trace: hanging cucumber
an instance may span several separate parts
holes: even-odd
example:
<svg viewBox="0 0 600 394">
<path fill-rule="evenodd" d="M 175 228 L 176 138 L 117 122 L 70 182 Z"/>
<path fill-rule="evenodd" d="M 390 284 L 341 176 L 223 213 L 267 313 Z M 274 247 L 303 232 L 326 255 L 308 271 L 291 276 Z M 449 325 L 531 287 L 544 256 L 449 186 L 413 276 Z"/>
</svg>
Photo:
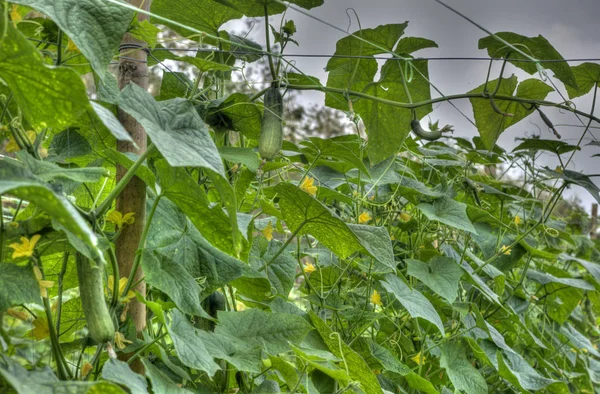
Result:
<svg viewBox="0 0 600 394">
<path fill-rule="evenodd" d="M 264 95 L 264 112 L 260 137 L 259 142 L 259 152 L 262 158 L 266 160 L 273 160 L 279 153 L 281 149 L 283 140 L 283 127 L 282 123 L 283 105 L 282 96 L 276 83 L 274 82 Z"/>
<path fill-rule="evenodd" d="M 441 138 L 443 133 L 450 132 L 454 131 L 451 125 L 447 125 L 439 129 L 434 129 L 433 127 L 431 131 L 427 131 L 422 128 L 419 121 L 414 118 L 411 122 L 411 128 L 414 133 L 421 138 L 429 141 L 433 141 L 437 140 Z"/>
<path fill-rule="evenodd" d="M 80 253 L 76 253 L 76 260 L 77 272 L 80 290 L 80 297 L 85 318 L 90 336 L 99 343 L 104 343 L 114 340 L 115 328 L 104 297 L 103 276 L 103 271 L 100 265 L 94 266 L 90 260 Z"/>
</svg>

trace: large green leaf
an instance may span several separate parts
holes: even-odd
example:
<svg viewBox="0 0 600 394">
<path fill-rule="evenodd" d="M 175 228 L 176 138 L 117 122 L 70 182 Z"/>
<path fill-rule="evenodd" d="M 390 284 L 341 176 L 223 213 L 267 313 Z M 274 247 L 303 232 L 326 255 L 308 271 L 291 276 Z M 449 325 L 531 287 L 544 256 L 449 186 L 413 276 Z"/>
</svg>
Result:
<svg viewBox="0 0 600 394">
<path fill-rule="evenodd" d="M 534 152 L 541 150 L 548 151 L 560 155 L 573 151 L 582 149 L 578 146 L 569 144 L 562 141 L 542 139 L 538 138 L 530 138 L 525 140 L 511 151 L 516 152 L 526 150 L 530 150 Z"/>
<path fill-rule="evenodd" d="M 260 159 L 257 153 L 254 149 L 237 147 L 226 146 L 224 147 L 219 147 L 219 152 L 222 158 L 227 160 L 233 163 L 240 163 L 245 165 L 251 172 L 256 173 L 260 165 Z"/>
<path fill-rule="evenodd" d="M 567 277 L 557 277 L 553 275 L 543 272 L 532 269 L 527 270 L 527 277 L 543 285 L 550 283 L 557 283 L 576 288 L 586 290 L 595 290 L 595 287 L 590 283 L 585 280 Z M 565 275 L 567 273 L 563 271 Z"/>
<path fill-rule="evenodd" d="M 206 171 L 221 196 L 223 204 L 227 211 L 231 227 L 232 249 L 235 254 L 240 254 L 242 247 L 242 240 L 237 227 L 237 209 L 235 193 L 225 177 L 222 160 L 205 124 L 189 101 L 181 99 L 175 99 L 158 102 L 145 90 L 135 84 L 129 84 L 121 93 L 119 101 L 120 106 L 140 122 L 154 143 L 172 167 L 190 166 L 201 167 Z M 196 185 L 196 189 L 201 188 Z"/>
<path fill-rule="evenodd" d="M 288 227 L 293 231 L 300 231 L 300 233 L 308 233 L 312 235 L 324 245 L 341 257 L 344 258 L 361 249 L 356 237 L 344 222 L 319 201 L 292 184 L 286 183 L 280 183 L 274 188 L 280 197 L 279 206 Z"/>
<path fill-rule="evenodd" d="M 63 131 L 53 136 L 52 140 L 48 149 L 49 156 L 45 160 L 52 162 L 60 162 L 75 158 L 76 157 L 84 156 L 92 152 L 91 146 L 87 140 L 73 128 L 68 128 Z"/>
<path fill-rule="evenodd" d="M 119 106 L 135 118 L 143 125 L 150 138 L 170 164 L 175 167 L 186 166 L 201 167 L 224 176 L 224 169 L 217 149 L 210 135 L 206 126 L 199 116 L 190 102 L 182 99 L 175 99 L 158 102 L 144 89 L 135 84 L 129 84 L 121 93 L 119 100 Z"/>
<path fill-rule="evenodd" d="M 108 171 L 101 167 L 71 168 L 66 168 L 50 162 L 35 159 L 25 151 L 21 151 L 16 154 L 18 158 L 32 174 L 42 181 L 47 182 L 65 180 L 69 180 L 80 183 L 95 182 L 99 181 L 100 179 L 109 175 Z M 18 166 L 22 163 L 15 162 Z"/>
<path fill-rule="evenodd" d="M 114 382 L 128 388 L 132 394 L 148 394 L 148 386 L 144 377 L 132 371 L 127 363 L 116 359 L 110 358 L 104 365 L 102 369 L 102 378 L 106 380 Z"/>
<path fill-rule="evenodd" d="M 356 103 L 355 108 L 356 112 L 361 115 L 366 127 L 366 131 L 369 136 L 367 150 L 368 157 L 372 165 L 382 161 L 388 158 L 398 151 L 411 129 L 410 123 L 412 119 L 412 114 L 410 110 L 405 109 L 372 100 L 362 99 Z M 404 60 L 387 60 L 381 70 L 381 77 L 379 81 L 370 84 L 364 89 L 364 93 L 386 100 L 401 102 L 409 102 L 405 87 L 402 82 L 403 78 L 408 79 L 407 75 L 402 76 L 409 67 L 414 67 L 414 74 L 410 82 L 405 83 L 413 102 L 425 101 L 430 99 L 430 84 L 428 80 L 428 62 L 424 60 L 413 60 L 409 66 Z M 422 105 L 415 110 L 418 120 L 432 111 L 432 105 Z"/>
<path fill-rule="evenodd" d="M 98 117 L 107 128 L 113 135 L 117 139 L 122 141 L 126 141 L 133 142 L 133 141 L 130 135 L 124 127 L 112 112 L 103 106 L 96 102 L 92 101 L 91 105 L 95 112 Z"/>
<path fill-rule="evenodd" d="M 458 266 L 452 259 L 440 256 L 436 256 L 427 263 L 419 260 L 410 259 L 406 260 L 408 268 L 408 275 L 415 277 L 425 284 L 432 290 L 447 300 L 449 303 L 453 303 L 458 294 L 459 285 L 459 281 L 464 273 L 463 269 Z"/>
<path fill-rule="evenodd" d="M 451 246 L 445 243 L 440 248 L 447 256 L 453 259 L 456 263 L 460 264 L 470 278 L 470 282 L 478 289 L 479 289 L 486 298 L 494 303 L 499 306 L 502 305 L 499 297 L 474 270 L 469 263 L 464 260 L 463 256 L 459 253 Z"/>
<path fill-rule="evenodd" d="M 313 352 L 309 349 L 301 349 L 293 346 L 292 348 L 298 359 L 302 360 L 302 361 L 329 376 L 343 386 L 347 386 L 351 379 L 348 373 L 343 366 L 339 366 L 338 364 L 341 360 L 331 354 L 323 354 L 326 352 Z"/>
<path fill-rule="evenodd" d="M 372 226 L 356 224 L 348 224 L 348 226 L 355 235 L 360 243 L 368 253 L 378 261 L 393 271 L 396 267 L 391 239 L 387 229 L 383 227 Z"/>
<path fill-rule="evenodd" d="M 193 83 L 184 72 L 167 72 L 165 71 L 161 80 L 160 95 L 156 97 L 156 101 L 162 101 L 179 97 L 185 97 L 190 93 L 193 86 Z M 172 54 L 163 47 L 159 54 L 167 52 L 165 53 Z M 177 59 L 179 58 L 174 55 L 167 57 Z"/>
<path fill-rule="evenodd" d="M 219 35 L 219 29 L 221 25 L 230 20 L 242 18 L 243 14 L 235 9 L 219 4 L 212 0 L 178 0 L 176 3 L 169 0 L 153 0 L 151 8 L 152 13 L 198 30 L 217 36 Z M 156 20 L 155 23 L 163 23 L 185 36 L 190 34 L 189 30 L 163 20 Z"/>
<path fill-rule="evenodd" d="M 566 86 L 569 97 L 571 99 L 582 96 L 591 91 L 594 87 L 598 88 L 600 81 L 600 64 L 585 62 L 572 68 L 578 88 L 576 89 L 568 85 Z"/>
<path fill-rule="evenodd" d="M 142 265 L 145 276 L 145 281 L 150 285 L 160 290 L 170 297 L 180 310 L 188 314 L 207 317 L 208 316 L 203 310 L 200 303 L 202 290 L 195 279 L 191 275 L 180 263 L 160 254 L 160 252 L 146 249 L 143 253 L 142 260 Z"/>
<path fill-rule="evenodd" d="M 264 16 L 264 5 L 267 5 L 269 15 L 278 14 L 286 11 L 286 6 L 273 0 L 247 0 L 243 1 L 237 0 L 213 0 L 215 1 L 239 11 L 245 15 L 245 16 L 252 17 Z M 308 9 L 320 6 L 324 3 L 324 0 L 290 0 L 289 3 L 295 4 L 303 8 Z"/>
<path fill-rule="evenodd" d="M 465 354 L 464 347 L 460 343 L 454 342 L 445 342 L 440 348 L 441 351 L 440 366 L 446 370 L 450 379 L 456 390 L 471 394 L 484 394 L 488 393 L 488 388 L 485 379 L 476 368 L 472 366 Z"/>
<path fill-rule="evenodd" d="M 332 57 L 327 64 L 325 71 L 329 72 L 327 86 L 337 88 L 361 91 L 374 80 L 378 67 L 376 61 L 372 56 L 390 51 L 391 52 L 407 26 L 407 23 L 382 25 L 372 29 L 364 29 L 353 33 L 353 36 L 348 36 L 341 39 L 336 43 L 336 57 Z M 346 99 L 342 95 L 327 93 L 325 102 L 327 106 L 343 110 L 348 110 Z M 369 58 L 347 58 L 343 56 L 366 56 Z M 362 37 L 362 41 L 354 36 Z"/>
<path fill-rule="evenodd" d="M 316 165 L 321 165 L 330 167 L 344 173 L 353 168 L 357 168 L 365 174 L 369 175 L 369 171 L 359 156 L 360 143 L 357 139 L 355 143 L 346 143 L 332 139 L 323 139 L 316 137 L 312 137 L 307 140 L 300 142 L 308 148 L 302 150 L 313 157 L 319 156 L 324 159 L 317 161 Z"/>
<path fill-rule="evenodd" d="M 81 52 L 90 62 L 95 72 L 102 78 L 106 72 L 108 65 L 116 52 L 133 17 L 133 11 L 121 6 L 101 0 L 16 0 L 12 3 L 22 4 L 33 8 L 49 16 L 73 41 Z"/>
<path fill-rule="evenodd" d="M 527 109 L 518 102 L 494 99 L 494 102 L 501 111 L 507 114 L 511 114 L 514 116 L 505 116 L 496 112 L 489 101 L 481 99 L 470 99 L 474 112 L 475 121 L 483 142 L 486 148 L 491 151 L 499 137 L 507 128 L 517 123 L 532 113 L 534 109 Z M 487 82 L 487 92 L 491 93 L 495 90 L 498 83 L 501 83 L 497 93 L 498 96 L 513 96 L 527 99 L 542 100 L 554 89 L 538 79 L 528 79 L 523 81 L 517 86 L 517 77 L 513 75 L 509 78 L 503 78 L 500 82 L 498 79 Z M 468 93 L 483 93 L 486 85 L 483 84 Z"/>
<path fill-rule="evenodd" d="M 584 335 L 575 328 L 575 327 L 568 323 L 562 325 L 559 330 L 559 332 L 569 339 L 569 343 L 572 348 L 577 349 L 590 354 L 600 359 L 600 352 L 595 346 L 590 339 L 590 338 Z"/>
<path fill-rule="evenodd" d="M 264 348 L 269 354 L 275 354 L 289 350 L 289 343 L 297 344 L 300 343 L 311 329 L 310 325 L 301 316 L 283 313 L 271 313 L 256 309 L 250 309 L 240 312 L 219 312 L 217 317 L 219 321 L 215 329 L 216 334 L 235 338 L 251 346 L 258 346 Z"/>
<path fill-rule="evenodd" d="M 201 330 L 196 329 L 183 313 L 175 309 L 172 314 L 172 321 L 168 328 L 169 334 L 172 340 L 177 354 L 181 362 L 188 367 L 206 372 L 209 376 L 213 376 L 220 368 L 213 360 L 213 356 L 209 353 L 203 343 L 199 338 L 198 332 Z"/>
<path fill-rule="evenodd" d="M 558 257 L 563 261 L 574 261 L 584 267 L 592 276 L 596 281 L 596 282 L 600 284 L 600 263 L 592 262 L 563 253 Z"/>
<path fill-rule="evenodd" d="M 510 32 L 500 32 L 495 34 L 498 37 L 509 43 L 514 45 L 519 49 L 524 52 L 539 60 L 564 60 L 560 54 L 543 36 L 529 37 Z M 487 49 L 489 56 L 494 58 L 503 57 L 511 58 L 510 63 L 530 74 L 535 74 L 538 70 L 536 63 L 522 60 L 527 60 L 524 56 L 516 52 L 492 36 L 488 36 L 479 40 L 479 49 Z M 543 63 L 543 66 L 553 71 L 556 77 L 566 85 L 577 89 L 577 81 L 572 69 L 567 62 L 555 61 L 553 62 Z"/>
<path fill-rule="evenodd" d="M 9 308 L 16 305 L 31 303 L 41 304 L 39 288 L 37 281 L 30 266 L 20 266 L 10 263 L 1 263 L 0 265 L 2 274 L 0 276 L 0 314 Z"/>
<path fill-rule="evenodd" d="M 152 387 L 152 391 L 155 393 L 168 394 L 192 394 L 192 392 L 184 388 L 180 387 L 169 378 L 166 373 L 161 370 L 147 359 L 143 358 L 142 362 L 144 366 L 146 375 L 149 379 L 151 383 Z"/>
<path fill-rule="evenodd" d="M 439 315 L 429 300 L 418 291 L 409 287 L 404 280 L 393 274 L 387 274 L 380 282 L 386 290 L 394 296 L 410 314 L 414 318 L 420 317 L 430 322 L 436 326 L 443 335 L 445 334 L 444 325 Z"/>
<path fill-rule="evenodd" d="M 194 278 L 199 278 L 203 279 L 202 299 L 211 293 L 229 283 L 235 283 L 238 293 L 249 296 L 247 291 L 251 290 L 258 294 L 270 294 L 270 284 L 263 274 L 257 272 L 250 266 L 218 249 L 206 240 L 192 224 L 189 218 L 172 202 L 163 197 L 157 207 L 148 236 L 148 247 L 165 258 L 180 265 Z M 152 200 L 147 203 L 151 204 Z"/>
<path fill-rule="evenodd" d="M 436 200 L 432 203 L 422 203 L 417 206 L 429 220 L 435 220 L 452 227 L 473 233 L 477 233 L 466 213 L 467 205 L 448 197 L 443 197 Z"/>
<path fill-rule="evenodd" d="M 237 338 L 216 333 L 197 330 L 196 332 L 206 348 L 209 354 L 215 358 L 225 360 L 233 365 L 236 369 L 253 373 L 260 373 L 262 365 L 261 360 L 261 351 L 262 347 L 254 344 L 249 344 L 244 341 Z"/>
<path fill-rule="evenodd" d="M 118 386 L 112 383 L 104 381 L 98 382 L 64 381 L 59 381 L 49 368 L 37 370 L 28 370 L 15 361 L 5 355 L 0 355 L 0 376 L 19 394 L 28 394 L 35 393 L 39 394 L 54 393 L 87 394 L 92 393 L 115 394 L 125 394 L 126 392 Z"/>
<path fill-rule="evenodd" d="M 268 242 L 263 238 L 255 238 L 250 252 L 249 261 L 251 265 L 259 271 L 264 273 L 266 278 L 268 279 L 277 294 L 287 298 L 294 284 L 298 265 L 295 258 L 288 253 L 284 252 L 280 254 L 276 259 L 267 266 L 266 265 L 281 248 L 284 244 L 276 239 Z"/>
<path fill-rule="evenodd" d="M 48 67 L 32 44 L 14 28 L 13 24 L 5 18 L 0 18 L 0 30 L 5 32 L 0 43 L 0 78 L 7 84 L 27 121 L 36 129 L 50 128 L 61 130 L 76 123 L 77 119 L 90 108 L 85 86 L 79 75 L 72 69 Z"/>
<path fill-rule="evenodd" d="M 258 139 L 260 134 L 262 118 L 262 112 L 259 106 L 250 101 L 250 96 L 240 93 L 234 93 L 212 106 L 209 105 L 206 109 L 205 120 L 217 129 L 232 130 L 240 132 L 246 137 L 253 139 Z"/>
<path fill-rule="evenodd" d="M 574 184 L 579 186 L 587 190 L 591 194 L 594 199 L 600 203 L 600 188 L 592 181 L 590 177 L 582 173 L 570 170 L 564 169 L 560 172 L 551 169 L 547 167 L 544 167 L 544 172 L 552 178 L 557 178 L 562 179 L 568 184 Z"/>
<path fill-rule="evenodd" d="M 414 60 L 409 64 L 405 61 L 397 59 L 390 59 L 382 66 L 379 81 L 373 81 L 378 69 L 377 61 L 371 56 L 393 51 L 397 43 L 399 50 L 408 52 L 430 46 L 431 42 L 418 42 L 418 38 L 411 42 L 398 42 L 407 26 L 407 22 L 401 24 L 381 25 L 373 29 L 365 29 L 355 32 L 353 36 L 344 37 L 337 42 L 335 55 L 341 57 L 334 57 L 329 60 L 326 69 L 329 73 L 327 85 L 329 87 L 359 91 L 386 100 L 409 103 L 408 90 L 413 101 L 422 101 L 430 99 L 427 60 Z M 360 99 L 355 102 L 354 109 L 364 121 L 369 138 L 367 152 L 372 165 L 386 159 L 396 152 L 410 131 L 411 111 L 372 100 Z M 347 100 L 340 94 L 326 93 L 326 105 L 336 109 L 348 110 Z M 431 104 L 416 109 L 417 116 L 421 118 L 432 110 Z M 360 56 L 354 58 L 343 56 Z"/>
<path fill-rule="evenodd" d="M 394 49 L 394 52 L 398 54 L 410 54 L 414 52 L 422 49 L 431 48 L 436 48 L 439 46 L 433 41 L 425 38 L 419 37 L 405 37 L 400 40 Z"/>
<path fill-rule="evenodd" d="M 177 205 L 190 219 L 194 225 L 211 244 L 228 253 L 233 254 L 234 248 L 232 235 L 234 230 L 238 232 L 237 228 L 232 226 L 230 219 L 220 207 L 212 207 L 204 190 L 183 168 L 177 168 L 169 166 L 165 161 L 158 161 L 156 165 L 158 177 L 160 181 L 163 195 Z"/>
<path fill-rule="evenodd" d="M 98 238 L 86 221 L 69 201 L 61 194 L 56 193 L 50 186 L 35 180 L 32 174 L 24 169 L 8 165 L 6 160 L 0 160 L 0 194 L 8 194 L 30 202 L 53 218 L 53 223 L 55 227 L 65 231 L 69 235 L 73 235 L 68 239 L 76 248 L 89 257 L 103 261 L 102 254 L 98 248 Z"/>
<path fill-rule="evenodd" d="M 499 371 L 502 376 L 521 390 L 530 390 L 535 391 L 542 390 L 551 384 L 565 386 L 554 392 L 568 392 L 568 389 L 564 383 L 559 383 L 555 380 L 542 376 L 533 368 L 518 354 L 514 352 L 503 352 L 497 351 L 497 358 Z"/>
<path fill-rule="evenodd" d="M 382 389 L 376 377 L 373 373 L 364 359 L 342 340 L 339 333 L 335 332 L 316 314 L 311 310 L 309 313 L 310 319 L 317 330 L 322 340 L 327 346 L 330 352 L 334 354 L 336 357 L 343 358 L 344 362 L 344 366 L 349 372 L 351 378 L 359 382 L 365 393 L 374 394 L 383 393 Z"/>
<path fill-rule="evenodd" d="M 324 245 L 342 258 L 347 257 L 355 252 L 362 251 L 367 253 L 389 267 L 395 270 L 395 265 L 391 248 L 391 242 L 385 228 L 364 229 L 368 226 L 355 225 L 350 226 L 344 222 L 319 201 L 297 187 L 288 183 L 280 183 L 274 188 L 280 197 L 279 206 L 288 227 L 293 231 L 297 231 L 301 234 L 307 233 L 312 235 Z"/>
</svg>

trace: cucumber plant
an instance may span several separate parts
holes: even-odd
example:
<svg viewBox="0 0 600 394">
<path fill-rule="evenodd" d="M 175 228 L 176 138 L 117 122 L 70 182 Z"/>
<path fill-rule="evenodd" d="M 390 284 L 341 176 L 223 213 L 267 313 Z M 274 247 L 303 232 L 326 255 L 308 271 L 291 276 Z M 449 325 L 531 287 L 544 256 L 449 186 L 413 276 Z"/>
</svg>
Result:
<svg viewBox="0 0 600 394">
<path fill-rule="evenodd" d="M 0 392 L 181 392 L 296 393 L 595 392 L 599 380 L 600 246 L 587 212 L 564 195 L 574 185 L 600 199 L 594 177 L 574 170 L 573 162 L 586 152 L 580 144 L 600 120 L 578 103 L 550 101 L 547 95 L 557 87 L 569 100 L 596 99 L 600 73 L 599 63 L 569 65 L 547 39 L 503 32 L 483 37 L 478 44 L 492 59 L 505 58 L 500 75 L 471 75 L 477 87 L 460 95 L 431 97 L 437 77 L 417 51 L 438 46 L 428 38 L 407 36 L 408 23 L 393 23 L 346 32 L 325 64 L 326 78 L 306 74 L 286 51 L 303 27 L 285 19 L 289 9 L 316 11 L 324 0 L 177 0 L 152 0 L 149 21 L 139 21 L 131 4 L 114 0 L 0 1 L 0 138 L 3 145 L 0 161 Z M 324 93 L 327 109 L 352 118 L 343 134 L 324 137 L 319 131 L 323 119 L 313 113 L 306 138 L 284 142 L 287 114 L 282 103 L 307 90 Z M 132 83 L 119 92 L 110 66 L 116 56 L 132 58 L 135 51 L 146 51 L 153 78 L 150 91 Z M 451 126 L 421 128 L 420 119 L 435 117 L 433 104 L 467 98 L 474 112 L 467 114 L 474 128 L 450 135 Z M 552 135 L 524 139 L 513 149 L 497 145 L 504 131 L 526 119 L 578 137 L 558 142 Z M 145 219 L 117 209 L 115 201 L 132 181 L 144 185 L 147 199 Z M 135 119 L 148 135 L 148 149 L 140 155 L 119 152 L 118 146 L 133 142 L 119 121 Z M 226 30 L 229 21 L 244 18 L 265 18 L 263 43 Z M 133 268 L 142 267 L 144 278 L 118 272 L 121 260 L 114 245 L 124 245 L 133 249 Z M 548 121 L 559 110 L 569 117 L 586 119 L 585 128 L 570 128 Z M 143 331 L 131 317 L 133 306 L 142 304 L 147 312 Z M 269 69 L 256 82 L 247 70 L 258 63 Z M 502 70 L 515 66 L 531 77 L 504 76 Z M 130 229 L 143 222 L 135 242 L 127 242 Z M 125 33 L 146 44 L 121 43 Z M 141 282 L 147 285 L 147 294 L 134 291 Z M 140 72 L 130 64 L 122 73 Z M 515 168 L 521 169 L 520 178 L 511 177 Z"/>
</svg>

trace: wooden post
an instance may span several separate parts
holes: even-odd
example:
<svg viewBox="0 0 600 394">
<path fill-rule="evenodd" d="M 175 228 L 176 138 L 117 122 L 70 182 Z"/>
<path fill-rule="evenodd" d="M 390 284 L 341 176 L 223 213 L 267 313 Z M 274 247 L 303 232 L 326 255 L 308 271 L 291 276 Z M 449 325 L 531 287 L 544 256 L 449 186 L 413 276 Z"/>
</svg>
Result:
<svg viewBox="0 0 600 394">
<path fill-rule="evenodd" d="M 139 177 L 134 176 L 116 200 L 116 209 L 123 214 L 133 212 L 135 220 L 133 224 L 124 227 L 119 237 L 116 241 L 116 253 L 121 277 L 128 277 L 131 272 L 137 249 L 145 225 L 146 211 L 146 185 Z M 148 90 L 148 71 L 147 60 L 146 43 L 135 38 L 131 34 L 126 33 L 121 44 L 118 82 L 121 90 L 131 83 L 135 83 L 144 89 Z M 118 118 L 135 142 L 137 149 L 132 143 L 119 141 L 117 145 L 117 150 L 124 153 L 129 152 L 140 154 L 146 150 L 147 144 L 147 137 L 144 129 L 135 119 L 119 108 Z M 138 302 L 134 299 L 128 303 L 128 313 L 135 323 L 136 331 L 139 335 L 146 326 L 146 310 L 145 305 Z M 151 0 L 127 0 L 131 5 L 146 10 L 150 9 Z M 144 368 L 141 361 L 137 360 L 130 365 L 135 372 L 144 374 Z M 121 166 L 117 165 L 117 183 L 128 170 Z M 132 289 L 146 295 L 146 283 L 142 282 Z M 135 282 L 139 281 L 144 276 L 140 267 L 135 275 Z M 148 19 L 148 15 L 138 14 L 138 21 Z M 127 359 L 128 355 L 123 358 Z"/>
</svg>

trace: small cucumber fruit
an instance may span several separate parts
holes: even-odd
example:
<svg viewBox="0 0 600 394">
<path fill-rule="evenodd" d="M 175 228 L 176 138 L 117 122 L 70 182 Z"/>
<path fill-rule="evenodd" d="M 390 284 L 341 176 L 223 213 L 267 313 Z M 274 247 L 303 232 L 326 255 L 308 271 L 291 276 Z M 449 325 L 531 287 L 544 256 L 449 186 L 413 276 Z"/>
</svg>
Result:
<svg viewBox="0 0 600 394">
<path fill-rule="evenodd" d="M 103 282 L 103 271 L 100 265 L 94 266 L 90 260 L 79 252 L 75 254 L 81 302 L 90 337 L 100 343 L 105 343 L 113 340 L 115 332 L 114 324 L 105 301 Z"/>
<path fill-rule="evenodd" d="M 283 140 L 283 127 L 282 122 L 283 106 L 282 95 L 274 82 L 264 95 L 264 112 L 259 143 L 259 152 L 261 157 L 266 160 L 273 160 L 279 153 L 281 149 Z"/>
</svg>

